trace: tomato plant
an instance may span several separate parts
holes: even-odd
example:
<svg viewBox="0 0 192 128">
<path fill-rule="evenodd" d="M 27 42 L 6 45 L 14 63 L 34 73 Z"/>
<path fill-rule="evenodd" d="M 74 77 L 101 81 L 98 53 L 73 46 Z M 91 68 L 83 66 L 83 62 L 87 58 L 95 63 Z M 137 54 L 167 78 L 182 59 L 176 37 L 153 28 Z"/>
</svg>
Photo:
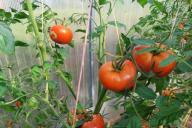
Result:
<svg viewBox="0 0 192 128">
<path fill-rule="evenodd" d="M 50 38 L 55 42 L 59 44 L 67 44 L 71 43 L 73 36 L 73 34 L 70 28 L 66 27 L 62 25 L 55 25 L 51 27 L 50 26 L 49 35 L 50 33 Z"/>
<path fill-rule="evenodd" d="M 148 4 L 150 13 L 142 18 L 128 30 L 126 25 L 117 20 L 113 11 L 117 2 L 123 3 L 123 0 L 117 1 L 110 0 L 88 1 L 94 5 L 88 6 L 95 10 L 95 16 L 100 20 L 95 20 L 91 14 L 83 13 L 75 13 L 66 19 L 71 24 L 80 25 L 84 24 L 75 31 L 87 34 L 81 38 L 89 40 L 88 46 L 92 44 L 89 50 L 96 48 L 99 72 L 98 77 L 99 81 L 96 99 L 96 105 L 92 107 L 90 113 L 85 112 L 75 113 L 69 111 L 72 104 L 67 103 L 78 99 L 72 85 L 72 75 L 63 66 L 68 52 L 66 47 L 62 47 L 58 44 L 71 44 L 74 33 L 66 26 L 57 24 L 52 26 L 50 25 L 57 15 L 49 6 L 37 1 L 25 0 L 21 3 L 22 7 L 20 10 L 12 9 L 8 12 L 0 8 L 0 51 L 6 54 L 14 54 L 16 47 L 27 47 L 31 45 L 26 41 L 15 40 L 14 34 L 10 28 L 16 24 L 25 24 L 26 33 L 33 35 L 35 44 L 31 47 L 36 55 L 37 62 L 22 68 L 16 74 L 13 70 L 16 65 L 8 64 L 0 67 L 0 107 L 6 119 L 1 121 L 2 127 L 6 125 L 10 127 L 18 124 L 23 127 L 29 128 L 34 127 L 57 127 L 59 128 L 75 126 L 85 128 L 102 128 L 106 127 L 121 128 L 174 127 L 184 127 L 188 125 L 189 116 L 192 111 L 192 105 L 191 101 L 192 97 L 191 85 L 192 59 L 192 12 L 191 14 L 192 5 L 191 0 L 138 0 L 137 2 L 143 7 Z M 108 124 L 105 127 L 104 117 L 99 114 L 107 109 L 102 109 L 104 102 L 110 101 L 114 101 L 112 105 L 116 110 L 122 110 L 117 121 L 113 124 Z M 111 26 L 115 27 L 118 38 L 116 48 L 116 53 L 109 53 L 106 46 L 108 31 Z M 71 95 L 67 96 L 58 96 L 60 84 L 55 77 L 62 80 Z M 87 109 L 86 103 L 84 107 L 79 101 L 77 104 L 77 108 Z M 43 5 L 42 14 L 33 13 Z M 76 115 L 75 123 L 68 119 L 70 114 L 72 118 Z M 92 29 L 90 33 L 85 29 L 85 25 Z M 50 37 L 56 43 L 50 46 Z M 119 34 L 122 28 L 128 32 Z M 110 19 L 113 14 L 114 21 Z M 91 25 L 86 25 L 87 21 Z M 46 26 L 51 26 L 50 29 Z"/>
<path fill-rule="evenodd" d="M 13 71 L 17 64 L 10 64 L 1 65 L 0 70 L 0 107 L 2 111 L 1 115 L 3 115 L 6 119 L 1 121 L 0 126 L 2 127 L 6 127 L 6 121 L 11 119 L 11 123 L 10 127 L 17 125 L 20 127 L 25 127 L 29 128 L 34 127 L 50 127 L 55 126 L 62 127 L 66 127 L 67 123 L 60 122 L 61 118 L 60 114 L 61 115 L 67 115 L 68 107 L 66 98 L 61 98 L 58 95 L 59 86 L 57 81 L 53 80 L 52 75 L 49 73 L 52 72 L 56 76 L 61 78 L 66 84 L 66 86 L 72 94 L 72 98 L 76 98 L 73 88 L 72 81 L 72 75 L 61 67 L 62 63 L 63 64 L 67 54 L 66 48 L 56 45 L 50 46 L 48 28 L 52 22 L 57 13 L 53 12 L 51 8 L 47 5 L 38 1 L 25 0 L 19 4 L 21 4 L 21 9 L 17 10 L 15 9 L 11 9 L 8 11 L 0 9 L 0 43 L 2 44 L 0 48 L 1 52 L 5 54 L 11 54 L 15 55 L 16 47 L 28 47 L 34 51 L 36 55 L 34 58 L 37 62 L 22 68 L 18 72 Z M 31 47 L 27 41 L 16 40 L 15 35 L 12 31 L 12 24 L 13 25 L 18 24 L 22 25 L 25 24 L 24 28 L 26 32 L 26 35 L 33 35 L 34 38 L 31 40 L 34 44 L 35 47 Z M 69 30 L 67 32 L 67 36 L 62 43 L 69 43 L 72 39 L 72 33 L 70 29 L 64 27 L 65 30 Z M 44 8 L 42 14 L 37 14 L 33 12 L 40 8 L 40 7 Z M 58 30 L 63 29 L 61 26 L 59 29 L 56 28 L 56 32 L 60 32 Z M 24 37 L 25 33 L 21 35 Z M 10 114 L 6 115 L 8 111 Z M 12 73 L 11 77 L 8 76 Z M 59 40 L 60 42 L 60 35 Z"/>
<path fill-rule="evenodd" d="M 113 127 L 118 127 L 122 126 L 139 128 L 143 126 L 142 121 L 144 120 L 148 122 L 148 126 L 156 128 L 161 127 L 188 127 L 186 122 L 190 120 L 186 114 L 191 112 L 191 104 L 188 98 L 192 95 L 187 90 L 192 88 L 189 86 L 192 80 L 190 80 L 192 68 L 191 64 L 191 44 L 190 37 L 185 38 L 191 31 L 191 21 L 192 15 L 188 12 L 191 11 L 191 4 L 187 3 L 190 1 L 162 1 L 160 2 L 155 0 L 150 3 L 150 14 L 144 17 L 140 18 L 139 22 L 134 25 L 127 33 L 121 35 L 122 41 L 122 46 L 124 50 L 124 56 L 131 56 L 139 72 L 136 81 L 135 90 L 127 91 L 127 94 L 123 96 L 119 96 L 119 98 L 125 97 L 125 101 L 121 104 L 126 108 L 123 114 L 122 112 L 121 118 Z M 144 5 L 146 4 L 141 2 L 140 4 Z M 160 45 L 156 43 L 161 41 Z M 120 104 L 121 102 L 115 103 Z M 120 106 L 118 105 L 114 107 Z"/>
</svg>

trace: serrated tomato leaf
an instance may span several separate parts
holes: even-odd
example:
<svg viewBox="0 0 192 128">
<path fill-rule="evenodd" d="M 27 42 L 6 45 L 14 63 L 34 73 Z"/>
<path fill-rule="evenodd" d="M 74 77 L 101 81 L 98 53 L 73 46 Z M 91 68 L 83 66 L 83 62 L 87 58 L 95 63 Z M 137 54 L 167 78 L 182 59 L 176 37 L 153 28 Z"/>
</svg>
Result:
<svg viewBox="0 0 192 128">
<path fill-rule="evenodd" d="M 103 5 L 107 3 L 107 0 L 99 0 L 99 5 Z"/>
<path fill-rule="evenodd" d="M 122 28 L 126 29 L 126 25 L 118 21 L 109 21 L 108 24 L 113 26 L 117 26 L 118 28 Z"/>
<path fill-rule="evenodd" d="M 137 86 L 135 92 L 140 96 L 145 99 L 155 99 L 156 98 L 156 94 L 152 89 L 145 86 L 141 84 L 137 84 Z"/>
<path fill-rule="evenodd" d="M 13 54 L 15 50 L 15 41 L 14 41 L 15 39 L 13 34 L 11 30 L 8 25 L 2 22 L 0 22 L 0 51 L 1 51 L 6 54 Z"/>
<path fill-rule="evenodd" d="M 141 128 L 141 121 L 139 117 L 135 116 L 131 117 L 128 123 L 127 128 Z"/>
<path fill-rule="evenodd" d="M 130 39 L 123 34 L 124 33 L 121 33 L 121 37 L 125 45 L 127 51 L 129 48 L 131 43 Z"/>
<path fill-rule="evenodd" d="M 4 96 L 4 94 L 5 94 L 7 90 L 6 83 L 4 82 L 0 82 L 0 97 Z"/>
</svg>

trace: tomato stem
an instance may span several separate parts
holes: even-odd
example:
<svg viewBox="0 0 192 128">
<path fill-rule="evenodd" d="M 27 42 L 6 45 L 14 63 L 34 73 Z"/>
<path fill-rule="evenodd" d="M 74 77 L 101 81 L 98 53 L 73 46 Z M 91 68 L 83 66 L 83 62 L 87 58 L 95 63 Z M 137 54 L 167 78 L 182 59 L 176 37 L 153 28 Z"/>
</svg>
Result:
<svg viewBox="0 0 192 128">
<path fill-rule="evenodd" d="M 25 2 L 26 2 L 29 14 L 29 18 L 34 30 L 36 40 L 38 45 L 37 45 L 40 52 L 41 57 L 42 61 L 42 65 L 44 62 L 45 60 L 46 62 L 47 57 L 46 53 L 46 49 L 43 41 L 41 38 L 38 27 L 37 22 L 36 22 L 32 6 L 32 4 L 31 0 L 25 0 Z"/>
<path fill-rule="evenodd" d="M 44 65 L 47 60 L 46 47 L 41 36 L 40 35 L 39 30 L 34 14 L 32 5 L 32 1 L 30 0 L 25 0 L 28 10 L 29 16 L 30 21 L 33 27 L 33 29 L 34 31 L 37 44 L 37 48 L 38 47 L 41 59 L 41 62 L 44 68 Z M 45 93 L 45 98 L 48 102 L 49 95 L 49 91 L 48 86 L 49 86 L 47 82 L 46 82 Z M 48 73 L 43 67 L 43 73 L 44 71 L 46 81 L 48 80 Z"/>
<path fill-rule="evenodd" d="M 107 91 L 104 87 L 101 92 L 98 100 L 94 111 L 94 114 L 98 114 L 100 111 L 104 103 L 104 101 Z"/>
<path fill-rule="evenodd" d="M 63 75 L 62 71 L 58 70 L 60 71 L 57 71 L 58 75 L 65 81 L 67 87 L 71 93 L 74 98 L 75 100 L 76 98 L 76 97 L 73 87 L 72 89 L 72 85 L 70 81 Z"/>
<path fill-rule="evenodd" d="M 112 62 L 113 68 L 118 71 L 121 71 L 123 63 L 125 62 L 126 58 L 126 56 L 122 57 L 124 58 L 116 59 L 116 60 Z"/>
<path fill-rule="evenodd" d="M 105 41 L 106 33 L 106 28 L 104 20 L 102 16 L 101 9 L 99 6 L 99 5 L 95 0 L 96 8 L 97 8 L 100 22 L 100 26 L 104 26 L 104 30 L 99 33 L 100 34 L 99 37 L 99 43 L 98 54 L 99 62 L 100 62 L 98 67 L 100 68 L 102 64 L 106 61 L 105 53 L 105 49 L 106 39 Z M 98 96 L 100 95 L 102 88 L 101 84 L 99 81 L 98 88 Z"/>
</svg>

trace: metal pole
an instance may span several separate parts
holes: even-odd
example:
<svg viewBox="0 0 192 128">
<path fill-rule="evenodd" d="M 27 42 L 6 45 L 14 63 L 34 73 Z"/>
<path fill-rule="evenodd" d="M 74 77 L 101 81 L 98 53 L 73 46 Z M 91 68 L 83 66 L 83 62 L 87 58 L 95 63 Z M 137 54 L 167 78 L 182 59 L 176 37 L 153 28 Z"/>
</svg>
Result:
<svg viewBox="0 0 192 128">
<path fill-rule="evenodd" d="M 89 30 L 89 34 L 90 32 L 88 44 L 89 44 L 89 52 L 88 50 L 89 58 L 89 72 L 90 70 L 89 75 L 89 81 L 90 79 L 88 91 L 89 95 L 88 93 L 89 97 L 89 106 L 91 107 L 93 106 L 93 102 L 94 96 L 93 98 L 94 94 L 93 96 L 94 92 L 94 85 L 93 87 L 94 83 L 94 62 L 93 57 L 94 59 L 94 53 L 93 48 L 94 50 L 93 46 L 94 47 L 93 45 L 92 38 L 91 34 L 94 27 L 93 22 L 93 20 L 90 21 Z M 92 7 L 91 9 L 91 13 L 90 15 L 92 20 L 93 16 L 93 7 L 91 6 Z"/>
</svg>

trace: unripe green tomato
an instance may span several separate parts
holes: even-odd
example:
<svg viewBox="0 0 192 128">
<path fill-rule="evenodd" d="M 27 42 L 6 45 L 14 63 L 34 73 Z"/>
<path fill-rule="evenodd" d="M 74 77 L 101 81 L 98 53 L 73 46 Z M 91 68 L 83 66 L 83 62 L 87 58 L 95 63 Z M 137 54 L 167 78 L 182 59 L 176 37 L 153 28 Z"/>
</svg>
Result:
<svg viewBox="0 0 192 128">
<path fill-rule="evenodd" d="M 39 104 L 38 100 L 34 97 L 31 97 L 28 101 L 28 107 L 33 108 L 37 108 Z"/>
</svg>

